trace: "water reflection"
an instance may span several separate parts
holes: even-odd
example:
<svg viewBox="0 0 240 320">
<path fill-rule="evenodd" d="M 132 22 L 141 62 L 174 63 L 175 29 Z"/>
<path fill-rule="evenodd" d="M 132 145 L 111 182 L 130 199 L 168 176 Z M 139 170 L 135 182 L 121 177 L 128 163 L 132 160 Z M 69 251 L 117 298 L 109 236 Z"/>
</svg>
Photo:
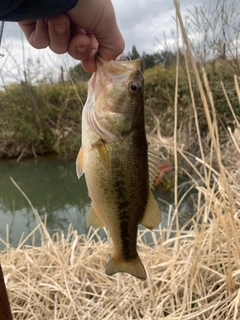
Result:
<svg viewBox="0 0 240 320">
<path fill-rule="evenodd" d="M 23 233 L 27 235 L 36 227 L 37 223 L 33 213 L 27 201 L 15 186 L 10 179 L 11 176 L 29 198 L 34 206 L 37 210 L 42 220 L 47 216 L 47 225 L 50 235 L 58 230 L 67 232 L 70 223 L 80 234 L 88 232 L 86 225 L 86 218 L 89 208 L 90 202 L 84 177 L 78 180 L 75 171 L 75 162 L 57 159 L 53 157 L 39 157 L 37 161 L 32 159 L 25 160 L 19 163 L 14 160 L 0 160 L 0 238 L 5 239 L 14 246 L 17 246 Z M 172 212 L 169 208 L 169 204 L 173 203 L 173 195 L 171 192 L 162 194 L 160 190 L 155 190 L 155 196 L 160 204 L 162 215 L 162 227 L 167 227 L 169 218 Z M 4 248 L 4 244 L 0 242 L 0 250 Z M 40 236 L 36 238 L 36 244 L 39 243 Z M 6 232 L 6 225 L 8 226 L 9 232 Z"/>
<path fill-rule="evenodd" d="M 90 202 L 84 178 L 78 180 L 75 173 L 75 165 L 73 161 L 69 161 L 61 160 L 50 157 L 40 157 L 37 161 L 29 159 L 19 163 L 13 160 L 0 162 L 0 238 L 6 239 L 6 225 L 9 225 L 9 242 L 16 246 L 23 232 L 26 236 L 36 225 L 36 220 L 27 201 L 12 183 L 10 176 L 15 181 L 26 194 L 38 212 L 43 221 L 47 213 L 47 225 L 50 233 L 60 230 L 66 231 L 70 223 L 81 233 L 87 232 L 85 221 Z"/>
</svg>

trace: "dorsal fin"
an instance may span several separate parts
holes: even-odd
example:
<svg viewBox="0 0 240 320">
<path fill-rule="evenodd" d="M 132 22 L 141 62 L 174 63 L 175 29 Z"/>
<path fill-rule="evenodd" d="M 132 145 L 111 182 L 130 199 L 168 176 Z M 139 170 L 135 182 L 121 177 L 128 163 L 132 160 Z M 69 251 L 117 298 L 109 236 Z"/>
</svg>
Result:
<svg viewBox="0 0 240 320">
<path fill-rule="evenodd" d="M 160 156 L 159 151 L 154 149 L 150 147 L 148 149 L 148 157 L 149 175 L 149 183 L 150 189 L 152 189 L 154 184 L 154 180 L 156 176 L 159 171 L 160 160 Z"/>
</svg>

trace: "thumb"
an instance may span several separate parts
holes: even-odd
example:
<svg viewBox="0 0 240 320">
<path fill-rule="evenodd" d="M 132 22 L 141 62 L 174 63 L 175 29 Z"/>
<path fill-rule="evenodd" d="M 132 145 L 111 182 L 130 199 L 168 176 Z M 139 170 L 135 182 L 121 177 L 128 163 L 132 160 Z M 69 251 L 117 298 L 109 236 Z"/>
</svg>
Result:
<svg viewBox="0 0 240 320">
<path fill-rule="evenodd" d="M 124 48 L 124 41 L 120 31 L 117 25 L 114 9 L 112 4 L 110 0 L 82 0 L 77 3 L 76 7 L 70 10 L 67 14 L 72 22 L 84 29 L 93 33 L 97 41 L 98 45 L 98 52 L 102 57 L 103 59 L 108 61 L 114 59 L 123 52 Z"/>
<path fill-rule="evenodd" d="M 99 44 L 98 52 L 103 59 L 107 61 L 114 59 L 120 54 L 124 51 L 125 44 L 122 36 L 117 24 L 114 9 L 111 1 L 104 1 L 106 5 L 102 8 L 102 12 L 98 21 L 93 30 L 93 32 Z"/>
</svg>

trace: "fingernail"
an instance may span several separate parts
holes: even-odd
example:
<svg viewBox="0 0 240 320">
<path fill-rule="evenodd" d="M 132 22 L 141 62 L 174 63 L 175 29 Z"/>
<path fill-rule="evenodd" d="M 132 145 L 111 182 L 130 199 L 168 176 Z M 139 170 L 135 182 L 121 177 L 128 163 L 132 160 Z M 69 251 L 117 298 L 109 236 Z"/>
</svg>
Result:
<svg viewBox="0 0 240 320">
<path fill-rule="evenodd" d="M 88 46 L 79 46 L 75 48 L 77 49 L 76 50 L 81 53 L 85 52 L 87 50 Z"/>
<path fill-rule="evenodd" d="M 64 33 L 66 31 L 67 27 L 67 23 L 62 23 L 64 24 L 54 24 L 54 26 L 55 30 L 59 33 Z"/>
</svg>

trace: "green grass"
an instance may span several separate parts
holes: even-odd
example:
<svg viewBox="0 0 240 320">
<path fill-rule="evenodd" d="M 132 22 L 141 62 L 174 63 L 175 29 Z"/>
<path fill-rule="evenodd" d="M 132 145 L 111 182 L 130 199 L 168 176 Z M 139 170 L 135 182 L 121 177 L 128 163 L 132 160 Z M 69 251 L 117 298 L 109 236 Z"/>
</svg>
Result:
<svg viewBox="0 0 240 320">
<path fill-rule="evenodd" d="M 83 102 L 80 101 L 72 85 L 52 84 L 44 84 L 37 86 L 32 86 L 23 83 L 19 84 L 13 84 L 8 87 L 6 92 L 0 92 L 0 157 L 15 157 L 47 153 L 55 153 L 62 157 L 73 157 L 77 152 L 79 148 L 81 139 L 81 113 L 83 104 L 86 99 L 86 83 L 80 83 L 76 84 L 76 89 Z"/>
<path fill-rule="evenodd" d="M 87 88 L 87 82 L 76 82 L 75 86 L 81 101 L 79 99 L 72 85 L 68 81 L 64 85 L 60 83 L 50 84 L 40 84 L 35 86 L 22 82 L 18 84 L 12 84 L 6 87 L 5 91 L 0 91 L 0 158 L 32 156 L 36 154 L 53 153 L 63 158 L 75 158 L 80 146 L 81 136 L 81 119 L 82 105 L 86 102 Z M 145 113 L 147 133 L 151 133 L 157 128 L 164 137 L 173 137 L 174 131 L 174 110 L 176 75 L 176 63 L 166 67 L 158 66 L 145 70 L 144 74 L 145 82 Z M 195 124 L 193 104 L 189 90 L 188 74 L 192 80 L 192 90 L 196 107 L 199 127 L 203 141 L 207 139 L 209 131 L 199 90 L 191 68 L 187 70 L 186 64 L 182 62 L 178 69 L 178 87 L 177 91 L 178 117 L 178 130 L 181 142 L 195 155 L 199 157 L 197 132 Z M 216 61 L 210 61 L 204 66 L 208 82 L 215 105 L 215 109 L 220 138 L 223 143 L 226 136 L 227 126 L 233 129 L 236 122 L 227 102 L 222 86 L 224 86 L 236 118 L 240 116 L 239 100 L 234 85 L 234 76 L 231 69 L 226 61 L 220 59 Z M 198 65 L 199 76 L 203 82 L 204 73 L 202 67 Z M 207 89 L 202 87 L 208 101 Z M 212 109 L 209 116 L 213 118 Z"/>
</svg>

